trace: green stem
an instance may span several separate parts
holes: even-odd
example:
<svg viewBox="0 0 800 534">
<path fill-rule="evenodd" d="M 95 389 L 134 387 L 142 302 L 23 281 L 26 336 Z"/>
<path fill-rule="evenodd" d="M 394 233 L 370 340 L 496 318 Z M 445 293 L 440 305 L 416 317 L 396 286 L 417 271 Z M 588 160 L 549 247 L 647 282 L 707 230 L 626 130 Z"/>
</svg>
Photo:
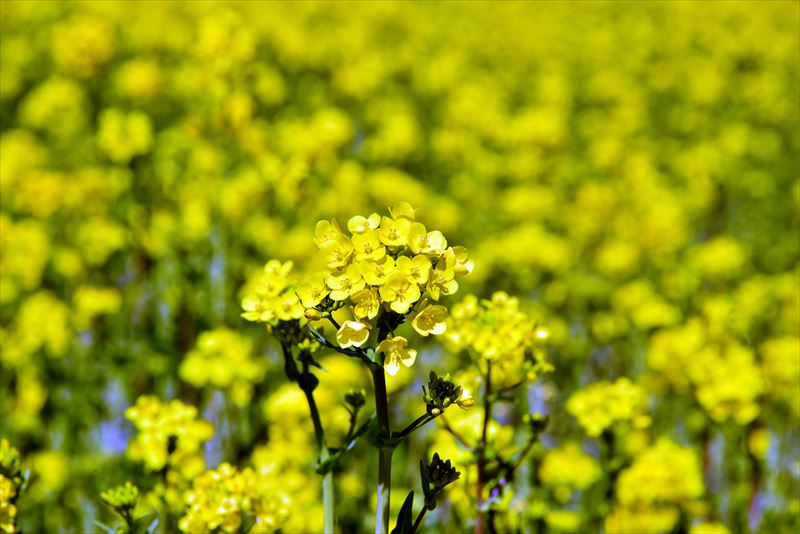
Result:
<svg viewBox="0 0 800 534">
<path fill-rule="evenodd" d="M 421 525 L 422 520 L 427 510 L 427 507 L 423 506 L 422 510 L 421 510 L 412 526 L 411 533 L 414 534 L 416 533 Z"/>
<path fill-rule="evenodd" d="M 324 516 L 323 530 L 325 534 L 334 534 L 335 518 L 334 510 L 335 504 L 333 474 L 333 470 L 328 470 L 323 477 L 323 494 Z M 319 453 L 319 461 L 322 462 L 328 458 L 329 452 L 324 440 L 324 432 L 318 408 L 314 399 L 313 392 L 309 387 L 305 386 L 305 380 L 302 389 L 306 397 L 314 428 L 317 446 Z M 305 379 L 310 373 L 308 363 L 303 363 L 303 373 Z"/>
<path fill-rule="evenodd" d="M 323 477 L 323 495 L 324 517 L 323 530 L 325 534 L 333 534 L 335 526 L 335 515 L 334 511 L 335 505 L 334 490 L 333 469 L 327 471 Z M 325 461 L 329 455 L 327 447 L 323 447 L 321 457 L 321 461 Z"/>
<path fill-rule="evenodd" d="M 419 417 L 400 432 L 395 434 L 392 439 L 398 440 L 402 440 L 416 430 L 436 418 L 438 416 L 431 416 L 426 413 Z"/>
<path fill-rule="evenodd" d="M 391 484 L 391 461 L 393 448 L 387 445 L 391 437 L 387 394 L 384 370 L 382 366 L 374 366 L 370 368 L 373 380 L 378 428 L 378 438 L 380 443 L 379 452 L 377 502 L 375 534 L 387 534 L 389 525 Z"/>
</svg>

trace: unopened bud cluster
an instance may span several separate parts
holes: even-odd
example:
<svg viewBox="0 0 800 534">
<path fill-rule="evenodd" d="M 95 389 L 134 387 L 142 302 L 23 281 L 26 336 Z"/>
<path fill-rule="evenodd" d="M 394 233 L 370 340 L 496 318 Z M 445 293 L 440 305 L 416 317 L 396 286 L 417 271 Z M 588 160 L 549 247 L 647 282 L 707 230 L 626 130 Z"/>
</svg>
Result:
<svg viewBox="0 0 800 534">
<path fill-rule="evenodd" d="M 538 436 L 543 433 L 547 426 L 549 422 L 549 416 L 536 412 L 537 413 L 531 414 L 526 414 L 523 418 L 523 422 L 527 424 L 530 428 L 534 435 Z"/>
<path fill-rule="evenodd" d="M 365 396 L 365 390 L 360 390 L 350 389 L 345 396 L 345 401 L 354 411 L 360 409 L 366 403 Z"/>
<path fill-rule="evenodd" d="M 104 503 L 125 518 L 130 517 L 138 501 L 139 495 L 139 489 L 128 481 L 123 485 L 115 487 L 102 492 L 100 496 Z"/>
<path fill-rule="evenodd" d="M 454 404 L 465 409 L 475 405 L 473 398 L 460 386 L 456 386 L 451 380 L 449 374 L 440 377 L 433 371 L 431 371 L 427 390 L 423 385 L 423 398 L 426 404 L 428 413 L 434 416 L 441 414 L 447 408 Z"/>
<path fill-rule="evenodd" d="M 441 459 L 438 453 L 434 453 L 433 457 L 429 465 L 425 465 L 421 459 L 420 464 L 420 469 L 423 493 L 425 497 L 425 507 L 432 511 L 436 506 L 436 496 L 447 485 L 459 479 L 460 473 L 451 463 L 449 459 L 445 461 Z"/>
</svg>

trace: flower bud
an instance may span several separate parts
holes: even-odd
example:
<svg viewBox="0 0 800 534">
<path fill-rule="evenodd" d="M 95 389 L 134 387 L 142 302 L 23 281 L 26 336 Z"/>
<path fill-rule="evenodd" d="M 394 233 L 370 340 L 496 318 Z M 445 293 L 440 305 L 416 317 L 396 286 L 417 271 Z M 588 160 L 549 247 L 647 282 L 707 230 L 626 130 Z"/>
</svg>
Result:
<svg viewBox="0 0 800 534">
<path fill-rule="evenodd" d="M 322 315 L 318 310 L 311 308 L 305 310 L 304 314 L 305 318 L 311 321 L 314 321 L 322 319 Z"/>
<path fill-rule="evenodd" d="M 357 410 L 365 404 L 365 390 L 360 390 L 350 389 L 345 396 L 345 402 L 350 406 Z"/>
</svg>

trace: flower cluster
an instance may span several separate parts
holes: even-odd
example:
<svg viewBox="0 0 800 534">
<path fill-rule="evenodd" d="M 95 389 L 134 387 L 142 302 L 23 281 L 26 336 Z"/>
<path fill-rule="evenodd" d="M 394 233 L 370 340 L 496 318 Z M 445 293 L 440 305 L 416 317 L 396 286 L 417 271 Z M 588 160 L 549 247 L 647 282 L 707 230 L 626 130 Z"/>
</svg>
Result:
<svg viewBox="0 0 800 534">
<path fill-rule="evenodd" d="M 764 390 L 764 382 L 752 349 L 727 336 L 717 340 L 709 323 L 699 318 L 692 318 L 683 326 L 664 330 L 655 334 L 651 340 L 648 356 L 648 365 L 656 382 L 670 386 L 680 392 L 688 390 L 693 392 L 700 406 L 704 408 L 712 420 L 719 422 L 733 420 L 740 424 L 747 424 L 759 414 L 758 398 Z"/>
<path fill-rule="evenodd" d="M 199 454 L 201 444 L 212 437 L 214 429 L 210 422 L 197 418 L 197 409 L 176 399 L 166 404 L 153 396 L 140 396 L 135 405 L 128 408 L 125 413 L 126 417 L 133 422 L 139 433 L 129 444 L 128 454 L 131 459 L 143 461 L 149 471 L 159 471 L 168 466 L 188 473 L 202 471 L 204 462 Z"/>
<path fill-rule="evenodd" d="M 545 347 L 550 333 L 546 328 L 537 325 L 536 321 L 520 309 L 518 299 L 511 297 L 506 292 L 495 292 L 489 300 L 480 300 L 473 295 L 469 295 L 451 308 L 451 316 L 447 323 L 446 340 L 454 351 L 471 350 L 483 360 L 494 363 L 493 372 L 498 382 L 516 382 L 522 377 L 532 380 L 541 373 L 552 371 L 553 367 L 546 359 Z"/>
<path fill-rule="evenodd" d="M 17 495 L 16 490 L 11 480 L 0 474 L 0 531 L 6 534 L 15 534 L 17 531 L 16 525 L 17 521 L 17 507 L 12 501 Z"/>
<path fill-rule="evenodd" d="M 682 508 L 701 497 L 705 491 L 698 456 L 692 449 L 682 447 L 667 439 L 662 439 L 636 456 L 632 465 L 620 473 L 617 488 L 617 504 L 606 520 L 606 531 L 610 533 L 654 533 L 670 531 L 678 520 Z"/>
<path fill-rule="evenodd" d="M 469 274 L 474 267 L 464 246 L 450 246 L 440 230 L 428 230 L 421 222 L 416 221 L 414 208 L 406 202 L 398 202 L 389 211 L 389 217 L 374 213 L 367 217 L 356 215 L 348 221 L 347 232 L 343 231 L 335 220 L 322 220 L 316 224 L 314 241 L 325 269 L 305 277 L 298 285 L 289 277 L 293 263 L 271 260 L 266 264 L 263 275 L 253 283 L 252 289 L 242 301 L 243 317 L 248 320 L 274 324 L 306 317 L 309 321 L 332 317 L 332 313 L 345 307 L 353 316 L 337 327 L 336 340 L 341 349 L 362 347 L 378 329 L 379 317 L 395 323 L 388 327 L 389 332 L 408 315 L 414 330 L 423 336 L 443 334 L 446 328 L 447 310 L 444 306 L 430 302 L 425 295 L 437 303 L 442 296 L 454 294 L 459 287 L 457 278 Z M 402 365 L 412 366 L 418 351 L 408 347 L 408 339 L 391 334 L 381 339 L 375 349 L 375 353 L 382 353 L 386 372 L 395 376 Z"/>
<path fill-rule="evenodd" d="M 544 485 L 552 489 L 558 501 L 565 502 L 569 500 L 573 490 L 582 490 L 587 488 L 600 478 L 602 473 L 598 462 L 593 458 L 582 451 L 577 443 L 570 442 L 548 451 L 542 460 L 539 470 L 539 477 Z"/>
<path fill-rule="evenodd" d="M 18 512 L 16 502 L 22 489 L 26 482 L 26 477 L 20 469 L 20 454 L 6 439 L 0 439 L 0 531 L 4 534 L 17 534 L 17 516 Z"/>
<path fill-rule="evenodd" d="M 189 533 L 215 532 L 236 533 L 247 523 L 247 532 L 255 534 L 267 534 L 279 530 L 283 525 L 288 514 L 287 503 L 270 483 L 260 483 L 255 472 L 250 467 L 240 471 L 229 464 L 223 462 L 217 469 L 204 472 L 194 482 L 191 489 L 184 494 L 188 510 L 178 523 L 181 531 Z"/>
<path fill-rule="evenodd" d="M 179 374 L 183 380 L 198 388 L 208 385 L 218 388 L 229 388 L 231 398 L 237 405 L 242 406 L 248 403 L 252 396 L 253 385 L 263 379 L 266 368 L 266 362 L 256 360 L 252 356 L 252 342 L 226 327 L 203 332 L 199 337 L 194 348 L 188 352 L 179 369 Z"/>
<path fill-rule="evenodd" d="M 579 424 L 583 427 L 589 436 L 597 437 L 605 431 L 612 428 L 617 423 L 629 423 L 635 428 L 643 428 L 650 425 L 651 419 L 646 413 L 647 398 L 645 390 L 640 386 L 633 383 L 627 378 L 621 378 L 614 382 L 603 381 L 594 383 L 573 394 L 567 402 L 567 411 L 578 419 Z"/>
<path fill-rule="evenodd" d="M 243 312 L 242 317 L 249 321 L 261 322 L 273 325 L 281 321 L 299 320 L 303 315 L 303 309 L 298 296 L 294 279 L 290 276 L 293 268 L 293 261 L 281 263 L 277 260 L 270 260 L 265 265 L 261 274 L 250 283 L 248 290 L 253 290 L 244 297 L 242 304 Z"/>
</svg>

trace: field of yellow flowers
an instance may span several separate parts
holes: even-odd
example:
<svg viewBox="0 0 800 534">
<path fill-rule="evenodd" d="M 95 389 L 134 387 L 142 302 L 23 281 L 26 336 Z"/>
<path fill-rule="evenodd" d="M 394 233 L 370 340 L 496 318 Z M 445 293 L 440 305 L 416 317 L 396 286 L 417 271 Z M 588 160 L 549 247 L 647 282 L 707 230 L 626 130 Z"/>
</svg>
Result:
<svg viewBox="0 0 800 534">
<path fill-rule="evenodd" d="M 0 533 L 435 533 L 782 534 L 800 530 L 800 5 L 797 1 L 371 2 L 7 1 L 0 2 Z"/>
</svg>

